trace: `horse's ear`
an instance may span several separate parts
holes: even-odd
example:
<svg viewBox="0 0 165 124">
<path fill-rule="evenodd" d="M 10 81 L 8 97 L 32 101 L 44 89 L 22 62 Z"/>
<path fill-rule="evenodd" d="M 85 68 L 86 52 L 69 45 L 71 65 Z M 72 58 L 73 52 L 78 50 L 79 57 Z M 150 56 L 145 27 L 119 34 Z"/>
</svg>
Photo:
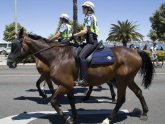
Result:
<svg viewBox="0 0 165 124">
<path fill-rule="evenodd" d="M 24 28 L 21 28 L 19 32 L 19 37 L 18 35 L 19 39 L 22 38 L 23 38 L 24 30 Z"/>
</svg>

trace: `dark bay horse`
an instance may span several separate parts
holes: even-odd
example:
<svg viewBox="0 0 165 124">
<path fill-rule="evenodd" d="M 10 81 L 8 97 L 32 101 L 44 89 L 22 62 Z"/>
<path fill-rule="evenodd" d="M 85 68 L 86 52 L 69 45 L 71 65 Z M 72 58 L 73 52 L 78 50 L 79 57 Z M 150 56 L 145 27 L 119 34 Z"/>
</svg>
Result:
<svg viewBox="0 0 165 124">
<path fill-rule="evenodd" d="M 74 80 L 77 80 L 78 74 L 78 67 L 75 59 L 73 53 L 73 47 L 69 46 L 63 45 L 56 43 L 52 46 L 47 43 L 47 40 L 39 36 L 28 34 L 23 34 L 23 29 L 21 29 L 19 33 L 19 39 L 17 39 L 17 42 L 12 44 L 11 52 L 14 53 L 8 56 L 8 65 L 13 64 L 13 61 L 18 61 L 29 54 L 32 54 L 43 62 L 49 67 L 50 71 L 50 76 L 52 81 L 59 86 L 56 91 L 53 95 L 51 99 L 51 105 L 57 112 L 60 115 L 65 119 L 67 124 L 72 124 L 77 117 L 77 113 L 75 105 L 74 94 L 73 89 L 75 84 Z M 144 51 L 136 51 L 129 48 L 121 47 L 115 47 L 111 49 L 114 53 L 116 58 L 113 65 L 108 65 L 90 66 L 88 69 L 88 77 L 87 81 L 89 82 L 89 86 L 93 86 L 100 85 L 108 81 L 116 80 L 117 94 L 117 102 L 112 112 L 108 117 L 108 123 L 112 121 L 116 115 L 122 105 L 125 101 L 126 89 L 127 87 L 131 89 L 139 99 L 141 103 L 143 111 L 140 118 L 143 120 L 147 120 L 148 107 L 140 89 L 135 82 L 134 79 L 139 70 L 143 77 L 142 81 L 142 85 L 147 89 L 151 84 L 154 72 L 154 68 L 150 58 Z M 65 95 L 66 93 L 71 107 L 72 113 L 72 118 L 70 115 L 69 117 L 65 115 L 58 105 L 58 102 L 61 97 Z"/>
</svg>

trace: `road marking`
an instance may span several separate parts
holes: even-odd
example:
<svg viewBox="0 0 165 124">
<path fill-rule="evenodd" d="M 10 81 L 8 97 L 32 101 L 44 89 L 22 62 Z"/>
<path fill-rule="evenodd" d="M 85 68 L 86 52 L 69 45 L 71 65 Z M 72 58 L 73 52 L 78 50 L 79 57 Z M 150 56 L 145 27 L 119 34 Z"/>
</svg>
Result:
<svg viewBox="0 0 165 124">
<path fill-rule="evenodd" d="M 58 114 L 54 111 L 36 111 L 38 112 L 33 112 L 21 113 L 17 115 L 14 115 L 10 116 L 0 119 L 0 124 L 27 124 L 32 121 L 45 116 L 49 116 L 51 115 Z M 103 110 L 105 111 L 102 110 L 98 111 L 90 110 L 92 111 L 78 111 L 78 115 L 88 115 L 97 114 L 95 115 L 100 114 L 107 114 L 111 113 L 111 112 L 107 110 L 108 111 Z M 130 112 L 126 109 L 123 109 L 119 111 L 119 113 L 124 112 L 124 113 L 128 113 Z M 63 112 L 70 115 L 71 113 L 72 112 L 65 111 Z"/>
<path fill-rule="evenodd" d="M 37 77 L 41 75 L 39 75 L 0 75 L 0 77 Z"/>
</svg>

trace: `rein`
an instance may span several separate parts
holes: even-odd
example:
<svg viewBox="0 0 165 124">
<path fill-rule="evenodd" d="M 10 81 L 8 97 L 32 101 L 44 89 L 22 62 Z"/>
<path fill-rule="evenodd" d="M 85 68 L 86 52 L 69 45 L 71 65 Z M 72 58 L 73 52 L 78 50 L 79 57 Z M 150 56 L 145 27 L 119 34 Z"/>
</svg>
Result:
<svg viewBox="0 0 165 124">
<path fill-rule="evenodd" d="M 43 52 L 50 49 L 54 47 L 65 47 L 66 45 L 67 44 L 60 45 L 62 44 L 58 45 L 54 44 L 56 45 L 53 45 L 50 47 L 42 49 L 32 54 L 35 55 L 39 53 Z"/>
</svg>

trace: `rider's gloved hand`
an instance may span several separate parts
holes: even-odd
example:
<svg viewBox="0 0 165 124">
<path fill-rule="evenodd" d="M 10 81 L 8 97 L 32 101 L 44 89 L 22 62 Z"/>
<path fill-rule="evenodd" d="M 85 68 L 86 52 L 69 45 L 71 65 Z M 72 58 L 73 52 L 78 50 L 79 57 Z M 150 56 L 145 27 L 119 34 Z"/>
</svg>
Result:
<svg viewBox="0 0 165 124">
<path fill-rule="evenodd" d="M 75 39 L 75 36 L 73 34 L 69 39 L 69 41 L 71 41 Z"/>
</svg>

